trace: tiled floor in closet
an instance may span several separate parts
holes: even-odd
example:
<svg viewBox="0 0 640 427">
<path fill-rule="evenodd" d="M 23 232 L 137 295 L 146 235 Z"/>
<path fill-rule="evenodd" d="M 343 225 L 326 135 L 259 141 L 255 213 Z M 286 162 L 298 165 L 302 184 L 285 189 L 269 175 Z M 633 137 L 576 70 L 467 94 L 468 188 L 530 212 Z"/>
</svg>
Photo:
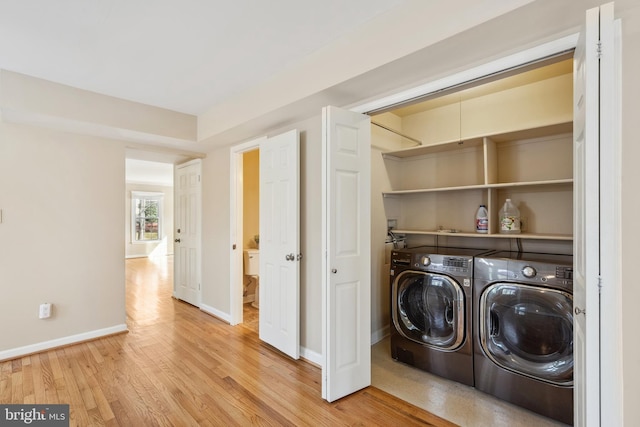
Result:
<svg viewBox="0 0 640 427">
<path fill-rule="evenodd" d="M 504 426 L 513 427 L 556 427 L 565 425 L 495 398 L 471 387 L 442 378 L 393 360 L 390 355 L 389 337 L 375 344 L 372 348 L 372 385 L 443 418 L 464 427 L 500 427 Z"/>
</svg>

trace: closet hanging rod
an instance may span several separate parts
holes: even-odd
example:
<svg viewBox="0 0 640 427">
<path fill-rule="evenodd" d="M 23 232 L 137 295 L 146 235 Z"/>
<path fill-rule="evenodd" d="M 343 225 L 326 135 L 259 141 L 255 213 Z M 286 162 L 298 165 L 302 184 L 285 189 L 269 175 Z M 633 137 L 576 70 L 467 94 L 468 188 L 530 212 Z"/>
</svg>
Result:
<svg viewBox="0 0 640 427">
<path fill-rule="evenodd" d="M 422 141 L 419 140 L 401 133 L 393 129 L 378 123 L 371 121 L 371 124 L 375 125 L 388 131 L 415 142 L 420 145 L 423 145 Z"/>
</svg>

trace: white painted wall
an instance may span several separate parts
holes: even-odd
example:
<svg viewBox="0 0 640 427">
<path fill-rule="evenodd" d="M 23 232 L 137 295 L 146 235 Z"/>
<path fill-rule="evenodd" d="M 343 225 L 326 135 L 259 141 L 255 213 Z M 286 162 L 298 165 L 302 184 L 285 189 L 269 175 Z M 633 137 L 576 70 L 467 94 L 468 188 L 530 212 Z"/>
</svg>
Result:
<svg viewBox="0 0 640 427">
<path fill-rule="evenodd" d="M 638 304 L 640 300 L 640 286 L 638 286 L 638 274 L 637 261 L 640 256 L 640 227 L 638 227 L 638 216 L 640 212 L 640 199 L 638 195 L 638 186 L 640 182 L 640 169 L 638 165 L 640 158 L 640 146 L 638 142 L 640 127 L 638 120 L 640 113 L 640 58 L 640 5 L 636 4 L 636 8 L 617 15 L 622 21 L 622 135 L 621 169 L 622 181 L 621 198 L 622 202 L 621 247 L 622 259 L 620 263 L 622 271 L 621 277 L 622 297 L 621 304 L 623 327 L 622 335 L 623 345 L 622 351 L 624 386 L 624 425 L 636 425 L 640 419 L 640 406 L 637 398 L 640 394 L 640 341 L 638 337 Z M 604 351 L 617 352 L 621 349 L 604 349 Z"/>
<path fill-rule="evenodd" d="M 230 155 L 228 146 L 209 152 L 202 162 L 202 304 L 213 309 L 219 316 L 228 319 L 230 311 L 230 295 L 229 291 L 230 273 L 230 252 L 232 243 L 230 241 L 230 214 L 229 210 L 230 196 Z M 242 246 L 238 243 L 237 251 L 242 251 Z"/>
<path fill-rule="evenodd" d="M 103 335 L 126 330 L 124 268 L 125 246 L 123 242 L 127 214 L 125 210 L 125 149 L 128 144 L 122 140 L 96 136 L 105 134 L 120 138 L 135 135 L 136 140 L 151 137 L 161 141 L 186 140 L 195 136 L 195 117 L 100 95 L 0 69 L 0 205 L 3 213 L 0 234 L 0 360 Z M 53 303 L 53 316 L 46 320 L 38 320 L 38 306 L 43 302 Z"/>
<path fill-rule="evenodd" d="M 83 136 L 0 122 L 0 207 L 3 211 L 3 220 L 0 226 L 0 360 L 8 351 L 79 335 L 85 336 L 101 329 L 125 329 L 124 247 L 122 243 L 124 224 L 124 143 L 117 141 Z M 45 302 L 53 303 L 53 316 L 45 320 L 38 319 L 38 305 Z"/>
<path fill-rule="evenodd" d="M 181 113 L 95 93 L 4 70 L 1 71 L 1 105 L 4 110 L 23 117 L 27 115 L 46 124 L 53 118 L 60 123 L 74 127 L 78 130 L 83 129 L 89 123 L 93 128 L 116 129 L 120 132 L 113 136 L 121 136 L 128 132 L 142 139 L 152 134 L 157 139 L 174 139 L 186 141 L 196 141 L 196 116 Z"/>
</svg>

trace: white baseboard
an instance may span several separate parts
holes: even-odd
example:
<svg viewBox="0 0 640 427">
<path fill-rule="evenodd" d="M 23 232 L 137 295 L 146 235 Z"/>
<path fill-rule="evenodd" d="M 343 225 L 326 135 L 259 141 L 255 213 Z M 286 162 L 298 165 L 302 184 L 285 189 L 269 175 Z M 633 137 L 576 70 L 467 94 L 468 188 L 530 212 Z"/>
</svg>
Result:
<svg viewBox="0 0 640 427">
<path fill-rule="evenodd" d="M 207 305 L 205 304 L 201 304 L 199 308 L 203 311 L 230 324 L 231 322 L 230 315 L 215 308 Z"/>
<path fill-rule="evenodd" d="M 300 349 L 300 357 L 317 366 L 321 368 L 322 366 L 322 355 L 318 353 L 309 350 L 301 346 Z"/>
<path fill-rule="evenodd" d="M 17 358 L 32 354 L 41 352 L 56 348 L 88 341 L 107 336 L 128 331 L 126 324 L 121 324 L 107 328 L 96 330 L 74 335 L 56 339 L 7 350 L 0 351 L 0 361 L 8 360 Z"/>
<path fill-rule="evenodd" d="M 383 339 L 390 334 L 390 326 L 385 326 L 385 327 L 376 331 L 373 331 L 371 335 L 371 345 L 373 345 L 377 343 Z"/>
</svg>

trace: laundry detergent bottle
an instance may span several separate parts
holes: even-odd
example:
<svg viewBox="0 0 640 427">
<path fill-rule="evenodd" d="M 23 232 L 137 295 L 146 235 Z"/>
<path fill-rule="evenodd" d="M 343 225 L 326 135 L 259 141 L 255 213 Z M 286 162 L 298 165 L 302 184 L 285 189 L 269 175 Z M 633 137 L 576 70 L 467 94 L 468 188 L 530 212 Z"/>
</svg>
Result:
<svg viewBox="0 0 640 427">
<path fill-rule="evenodd" d="M 476 213 L 476 221 L 475 219 L 476 226 L 476 233 L 488 233 L 488 213 L 486 207 L 487 206 L 483 204 L 479 206 L 479 207 Z"/>
<path fill-rule="evenodd" d="M 505 234 L 519 234 L 521 231 L 520 213 L 518 208 L 513 204 L 510 198 L 508 198 L 499 213 L 499 229 L 500 233 Z"/>
</svg>

